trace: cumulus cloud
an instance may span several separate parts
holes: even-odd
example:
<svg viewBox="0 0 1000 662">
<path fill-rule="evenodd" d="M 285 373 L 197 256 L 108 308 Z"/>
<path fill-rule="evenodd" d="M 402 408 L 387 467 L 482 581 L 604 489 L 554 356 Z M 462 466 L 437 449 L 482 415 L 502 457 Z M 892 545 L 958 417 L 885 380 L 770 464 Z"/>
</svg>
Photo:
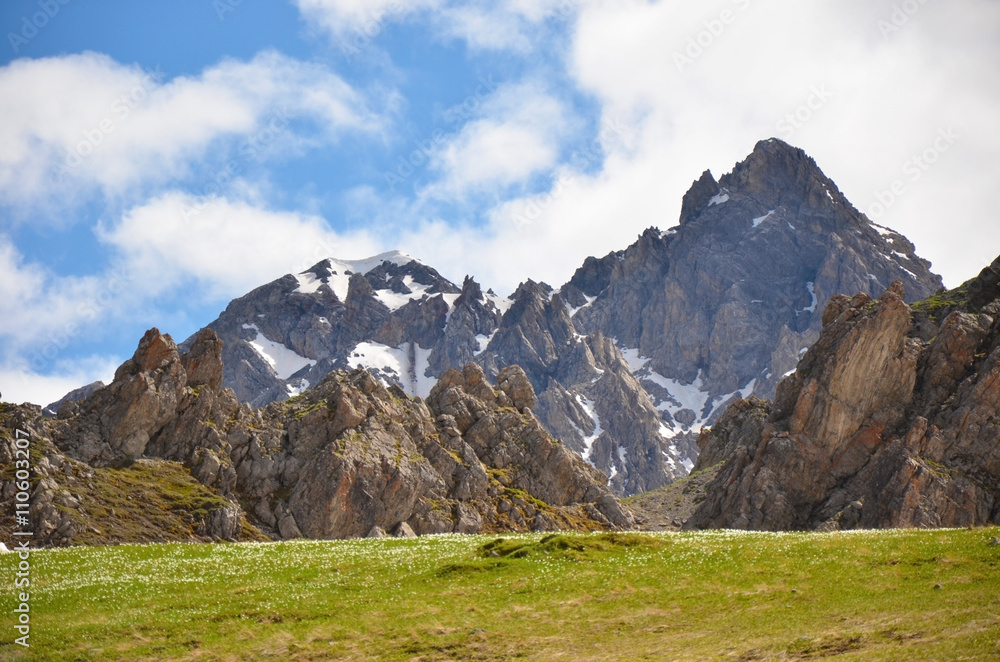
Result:
<svg viewBox="0 0 1000 662">
<path fill-rule="evenodd" d="M 94 356 L 84 359 L 59 362 L 50 374 L 40 374 L 33 371 L 30 364 L 17 363 L 0 367 L 0 382 L 3 386 L 3 399 L 8 402 L 29 402 L 44 406 L 60 399 L 63 395 L 84 385 L 99 381 L 110 383 L 118 366 L 125 358 L 101 356 Z"/>
<path fill-rule="evenodd" d="M 286 127 L 296 119 L 312 126 L 312 140 L 334 140 L 345 131 L 355 132 L 378 131 L 381 122 L 362 95 L 324 67 L 295 60 L 273 52 L 263 52 L 248 62 L 225 60 L 199 75 L 160 80 L 155 73 L 121 64 L 105 55 L 93 53 L 15 61 L 0 69 L 0 98 L 9 100 L 0 129 L 0 198 L 10 205 L 37 207 L 46 200 L 64 202 L 94 190 L 114 195 L 146 182 L 161 184 L 186 175 L 197 162 L 229 140 L 231 149 L 239 148 L 238 140 L 275 126 Z"/>
<path fill-rule="evenodd" d="M 184 284 L 195 284 L 196 296 L 208 301 L 232 298 L 283 275 L 304 270 L 327 257 L 344 255 L 357 256 L 377 253 L 380 246 L 363 232 L 346 235 L 335 233 L 324 220 L 316 216 L 272 210 L 253 202 L 222 197 L 203 198 L 175 191 L 160 196 L 128 211 L 118 223 L 100 229 L 101 240 L 116 250 L 124 269 L 144 286 L 143 296 L 154 297 L 173 290 Z"/>
<path fill-rule="evenodd" d="M 392 23 L 420 21 L 433 27 L 439 38 L 461 40 L 474 50 L 527 52 L 533 49 L 538 32 L 547 19 L 568 20 L 585 0 L 503 0 L 499 2 L 471 2 L 467 0 L 313 0 L 295 0 L 304 16 L 329 33 L 346 53 L 366 45 Z"/>
<path fill-rule="evenodd" d="M 111 304 L 125 288 L 121 273 L 110 271 L 102 275 L 80 276 L 56 276 L 44 265 L 27 261 L 6 237 L 0 237 L 0 335 L 6 352 L 47 341 L 62 345 L 77 336 L 100 316 L 106 314 Z"/>
<path fill-rule="evenodd" d="M 559 161 L 561 142 L 567 135 L 569 120 L 562 103 L 537 83 L 503 84 L 486 98 L 480 107 L 475 118 L 465 124 L 457 134 L 445 142 L 432 157 L 431 166 L 439 178 L 421 193 L 426 196 L 450 198 L 456 196 L 461 197 L 471 191 L 488 192 L 492 195 L 498 190 L 524 182 L 540 172 L 553 168 Z"/>
<path fill-rule="evenodd" d="M 214 302 L 223 303 L 285 274 L 300 272 L 329 256 L 363 257 L 381 252 L 382 246 L 362 231 L 346 235 L 333 232 L 321 217 L 271 210 L 258 201 L 206 198 L 172 190 L 129 210 L 117 222 L 100 227 L 97 234 L 113 254 L 109 265 L 92 275 L 79 277 L 55 275 L 42 264 L 27 262 L 9 241 L 0 237 L 0 389 L 8 399 L 28 400 L 44 404 L 81 385 L 110 376 L 121 360 L 116 357 L 76 359 L 69 349 L 109 324 L 170 317 L 167 313 L 155 313 L 160 303 L 188 308 Z"/>
<path fill-rule="evenodd" d="M 577 88 L 599 100 L 603 121 L 598 149 L 585 149 L 582 163 L 564 148 L 557 159 L 543 122 L 518 137 L 504 135 L 523 120 L 492 107 L 467 125 L 437 158 L 439 179 L 424 191 L 454 194 L 481 184 L 502 191 L 506 176 L 547 174 L 553 185 L 544 193 L 518 194 L 514 188 L 483 212 L 490 222 L 448 225 L 429 212 L 414 232 L 401 234 L 409 250 L 456 271 L 464 269 L 502 291 L 528 276 L 560 285 L 586 257 L 625 247 L 647 226 L 675 226 L 684 192 L 706 167 L 719 176 L 748 154 L 758 140 L 776 136 L 805 149 L 863 212 L 910 237 L 952 287 L 973 275 L 1000 252 L 1000 225 L 994 223 L 990 192 L 1000 175 L 1000 133 L 994 128 L 1000 88 L 993 63 L 1000 60 L 1000 7 L 983 0 L 960 0 L 959 11 L 929 3 L 902 15 L 899 2 L 856 0 L 785 5 L 737 0 L 707 6 L 680 2 L 581 3 L 566 64 Z"/>
<path fill-rule="evenodd" d="M 616 119 L 636 128 L 634 139 L 612 145 L 600 174 L 578 190 L 565 191 L 536 219 L 535 228 L 551 228 L 554 238 L 585 229 L 594 235 L 578 243 L 593 253 L 651 225 L 666 227 L 675 224 L 682 194 L 706 166 L 719 176 L 749 152 L 757 140 L 776 135 L 807 150 L 859 208 L 910 237 L 952 285 L 973 274 L 1000 251 L 1000 225 L 990 223 L 992 202 L 984 194 L 1000 176 L 1000 133 L 994 128 L 1000 93 L 994 63 L 1000 59 L 1000 8 L 985 0 L 961 0 L 958 7 L 921 3 L 913 14 L 893 14 L 899 3 L 860 1 L 782 4 L 736 0 L 709 6 L 682 2 L 604 2 L 582 7 L 568 63 L 578 87 L 600 99 L 605 119 Z M 879 198 L 898 180 L 905 192 L 879 208 Z M 561 269 L 541 268 L 565 276 L 584 256 L 574 253 Z M 940 136 L 951 128 L 959 137 L 943 151 Z M 990 246 L 971 259 L 967 247 L 971 243 Z M 527 232 L 519 244 L 530 250 L 533 235 Z M 912 160 L 927 152 L 922 166 Z M 503 206 L 531 203 L 508 200 Z"/>
<path fill-rule="evenodd" d="M 6 401 L 26 401 L 47 404 L 72 389 L 99 379 L 109 379 L 120 360 L 112 356 L 73 357 L 67 350 L 93 334 L 98 327 L 119 318 L 136 303 L 129 275 L 112 268 L 91 276 L 58 276 L 43 265 L 26 261 L 6 237 L 0 237 L 0 388 Z"/>
</svg>

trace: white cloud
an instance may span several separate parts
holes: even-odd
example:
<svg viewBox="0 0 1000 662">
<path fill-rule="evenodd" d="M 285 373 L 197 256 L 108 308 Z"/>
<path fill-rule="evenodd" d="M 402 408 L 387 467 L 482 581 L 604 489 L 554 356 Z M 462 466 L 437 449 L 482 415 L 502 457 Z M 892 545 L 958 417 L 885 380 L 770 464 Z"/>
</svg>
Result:
<svg viewBox="0 0 1000 662">
<path fill-rule="evenodd" d="M 82 386 L 98 381 L 108 384 L 112 379 L 117 368 L 123 360 L 117 357 L 95 356 L 73 361 L 63 361 L 58 364 L 52 374 L 40 374 L 34 371 L 27 365 L 6 366 L 0 367 L 0 391 L 4 401 L 18 403 L 29 402 L 44 406 L 57 401 L 69 392 Z"/>
<path fill-rule="evenodd" d="M 877 193 L 901 178 L 908 188 L 879 221 L 907 234 L 953 286 L 1000 253 L 1000 225 L 991 222 L 994 204 L 988 194 L 1000 176 L 1000 137 L 995 120 L 1000 101 L 1000 82 L 994 63 L 1000 60 L 1000 7 L 985 0 L 961 0 L 958 7 L 926 3 L 900 30 L 883 37 L 877 20 L 891 15 L 895 3 L 851 1 L 786 4 L 738 1 L 709 6 L 678 2 L 605 2 L 582 7 L 568 66 L 581 89 L 599 98 L 606 119 L 614 118 L 636 128 L 634 138 L 613 145 L 599 175 L 582 186 L 569 186 L 545 208 L 527 233 L 505 235 L 512 251 L 536 252 L 533 246 L 546 244 L 537 234 L 572 238 L 566 251 L 556 252 L 528 273 L 546 273 L 560 283 L 587 254 L 602 254 L 651 224 L 664 228 L 675 224 L 683 193 L 707 166 L 718 176 L 727 171 L 761 139 L 775 135 L 804 148 L 860 209 L 869 210 Z M 904 162 L 931 146 L 939 130 L 952 126 L 962 137 L 915 181 L 904 174 Z M 506 210 L 531 203 L 529 199 L 502 203 L 495 217 L 510 217 Z M 968 245 L 987 246 L 971 260 Z"/>
<path fill-rule="evenodd" d="M 296 0 L 296 5 L 305 17 L 317 23 L 329 32 L 337 40 L 344 39 L 348 33 L 356 32 L 372 38 L 382 31 L 387 24 L 401 20 L 410 15 L 424 10 L 437 8 L 442 4 L 442 0 Z"/>
<path fill-rule="evenodd" d="M 569 132 L 570 121 L 561 103 L 537 83 L 526 83 L 502 85 L 482 103 L 477 118 L 467 123 L 434 154 L 431 165 L 441 178 L 423 191 L 426 196 L 449 198 L 474 191 L 494 193 L 498 189 L 525 182 L 534 175 L 552 168 L 557 164 L 561 142 Z"/>
<path fill-rule="evenodd" d="M 870 212 L 880 193 L 899 179 L 906 189 L 878 220 L 909 236 L 951 287 L 972 276 L 1000 253 L 1000 224 L 992 223 L 995 203 L 989 194 L 1000 177 L 1000 138 L 995 119 L 1000 103 L 1000 77 L 993 64 L 1000 59 L 1000 7 L 981 0 L 960 0 L 960 12 L 927 3 L 900 29 L 883 36 L 879 21 L 891 17 L 895 2 L 818 2 L 792 6 L 740 1 L 707 6 L 681 2 L 607 2 L 582 5 L 568 65 L 580 89 L 599 98 L 606 126 L 620 127 L 586 165 L 598 165 L 597 173 L 560 160 L 549 164 L 548 138 L 540 121 L 523 142 L 502 139 L 502 114 L 494 107 L 469 124 L 440 155 L 441 180 L 428 186 L 427 192 L 455 193 L 474 186 L 501 191 L 522 152 L 525 175 L 549 172 L 555 185 L 546 193 L 500 200 L 488 213 L 489 224 L 451 227 L 432 216 L 401 237 L 406 249 L 436 265 L 446 265 L 451 278 L 470 272 L 487 284 L 507 291 L 527 276 L 561 285 L 587 257 L 626 247 L 644 228 L 675 226 L 683 194 L 706 167 L 718 177 L 747 155 L 757 141 L 774 135 L 804 148 L 862 211 Z M 961 136 L 916 178 L 912 157 L 929 149 L 948 126 Z M 721 10 L 730 10 L 720 32 Z"/>
<path fill-rule="evenodd" d="M 44 405 L 61 397 L 68 391 L 98 379 L 108 380 L 120 362 L 116 357 L 73 358 L 73 347 L 84 338 L 91 337 L 98 325 L 112 323 L 134 307 L 135 301 L 128 275 L 112 268 L 99 275 L 59 277 L 42 265 L 27 262 L 5 238 L 0 237 L 0 391 L 6 401 L 28 401 Z"/>
<path fill-rule="evenodd" d="M 325 258 L 332 256 L 358 258 L 378 253 L 380 247 L 362 232 L 346 236 L 332 232 L 322 218 L 290 212 L 273 211 L 257 203 L 223 198 L 198 198 L 186 193 L 170 192 L 128 211 L 120 222 L 99 232 L 102 241 L 116 249 L 124 268 L 140 286 L 145 297 L 153 297 L 176 289 L 183 284 L 197 284 L 196 296 L 206 301 L 223 300 L 241 295 L 262 284 L 286 274 L 304 270 Z"/>
<path fill-rule="evenodd" d="M 46 343 L 64 347 L 81 333 L 101 315 L 107 315 L 110 310 L 121 304 L 118 300 L 127 287 L 120 272 L 110 271 L 102 275 L 58 277 L 43 265 L 24 261 L 23 257 L 6 238 L 0 237 L 0 335 L 6 352 L 32 345 Z"/>
<path fill-rule="evenodd" d="M 238 139 L 257 134 L 270 128 L 286 129 L 291 121 L 303 120 L 312 126 L 313 139 L 333 140 L 344 131 L 375 131 L 381 124 L 364 97 L 323 66 L 304 63 L 273 52 L 263 52 L 248 62 L 226 60 L 196 76 L 163 81 L 136 67 L 125 66 L 104 55 L 89 53 L 30 60 L 17 60 L 0 69 L 0 98 L 8 100 L 0 130 L 0 194 L 8 203 L 36 208 L 45 202 L 66 204 L 94 189 L 114 195 L 148 182 L 161 184 L 186 175 L 194 162 L 237 147 Z"/>
<path fill-rule="evenodd" d="M 410 21 L 424 21 L 433 26 L 440 38 L 463 40 L 472 50 L 528 52 L 534 48 L 542 24 L 549 19 L 568 20 L 586 0 L 504 0 L 500 2 L 478 2 L 462 0 L 296 0 L 296 4 L 305 17 L 329 32 L 335 43 L 339 43 L 346 53 L 365 47 L 391 23 Z"/>
</svg>

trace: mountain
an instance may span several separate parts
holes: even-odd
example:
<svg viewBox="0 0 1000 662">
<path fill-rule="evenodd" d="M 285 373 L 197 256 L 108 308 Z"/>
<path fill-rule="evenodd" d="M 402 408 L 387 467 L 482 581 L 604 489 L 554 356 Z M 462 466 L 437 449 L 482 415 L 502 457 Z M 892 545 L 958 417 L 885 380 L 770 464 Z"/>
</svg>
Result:
<svg viewBox="0 0 1000 662">
<path fill-rule="evenodd" d="M 356 262 L 325 260 L 302 274 L 286 276 L 233 301 L 211 327 L 225 342 L 225 386 L 233 388 L 240 400 L 258 405 L 294 396 L 332 370 L 363 367 L 414 396 L 427 396 L 434 379 L 473 360 L 494 378 L 504 366 L 521 365 L 538 395 L 537 415 L 547 429 L 607 475 L 618 494 L 630 494 L 658 487 L 686 474 L 697 457 L 696 434 L 738 396 L 773 397 L 775 385 L 819 335 L 821 308 L 836 291 L 862 291 L 874 296 L 896 279 L 905 280 L 912 299 L 927 297 L 942 286 L 905 237 L 869 222 L 802 151 L 774 139 L 758 143 L 751 155 L 718 181 L 706 171 L 684 197 L 680 225 L 665 231 L 649 228 L 630 248 L 587 260 L 560 290 L 527 280 L 508 298 L 495 296 L 467 277 L 460 288 L 426 265 L 397 251 Z"/>
<path fill-rule="evenodd" d="M 573 310 L 572 320 L 577 333 L 609 336 L 662 417 L 661 446 L 689 465 L 698 454 L 694 442 L 701 427 L 712 422 L 735 397 L 771 397 L 780 378 L 794 368 L 801 354 L 816 340 L 821 326 L 820 310 L 835 292 L 864 292 L 875 296 L 897 278 L 906 282 L 912 300 L 924 298 L 943 286 L 904 236 L 873 224 L 851 205 L 835 185 L 804 152 L 774 138 L 757 144 L 752 154 L 717 182 L 709 171 L 702 174 L 684 197 L 679 225 L 664 232 L 649 228 L 633 246 L 598 259 L 589 258 L 560 292 L 562 301 Z M 662 478 L 638 463 L 641 454 L 631 452 L 628 434 L 621 434 L 618 441 L 628 452 L 619 472 L 643 475 L 643 490 L 663 484 Z M 619 404 L 606 400 L 596 411 L 601 420 L 616 413 Z M 542 421 L 566 435 L 558 413 L 545 414 Z M 607 471 L 607 447 L 597 465 Z M 625 494 L 642 491 L 626 480 Z"/>
<path fill-rule="evenodd" d="M 779 384 L 775 401 L 740 400 L 731 405 L 716 425 L 698 440 L 702 450 L 696 470 L 716 473 L 704 489 L 704 499 L 686 522 L 686 528 L 799 529 L 840 529 L 896 527 L 959 527 L 1000 523 L 1000 258 L 963 286 L 907 306 L 901 282 L 893 283 L 880 297 L 836 295 L 824 310 L 821 336 L 790 375 Z"/>
<path fill-rule="evenodd" d="M 398 386 L 387 387 L 366 370 L 332 371 L 302 395 L 257 409 L 238 402 L 233 390 L 223 388 L 223 344 L 212 330 L 201 331 L 182 354 L 169 336 L 152 329 L 144 335 L 133 357 L 119 367 L 111 384 L 60 408 L 57 419 L 45 418 L 35 405 L 0 405 L 0 463 L 10 468 L 18 455 L 14 427 L 30 437 L 38 483 L 32 494 L 30 516 L 35 542 L 48 545 L 202 539 L 331 538 L 461 532 L 631 529 L 632 517 L 605 485 L 605 477 L 548 434 L 532 414 L 536 394 L 521 369 L 513 365 L 502 370 L 494 387 L 475 363 L 445 373 L 424 399 L 413 400 Z M 0 527 L 10 533 L 14 527 L 15 482 L 12 474 L 0 486 L 4 514 Z"/>
<path fill-rule="evenodd" d="M 209 325 L 224 341 L 225 387 L 232 388 L 240 400 L 256 407 L 297 395 L 333 370 L 367 367 L 386 380 L 401 385 L 409 394 L 427 396 L 433 383 L 450 367 L 461 367 L 470 361 L 497 327 L 505 301 L 489 293 L 485 296 L 470 279 L 461 290 L 433 269 L 398 251 L 359 261 L 324 260 L 303 273 L 283 277 L 231 302 L 219 318 Z"/>
<path fill-rule="evenodd" d="M 773 138 L 757 144 L 751 155 L 718 180 L 706 171 L 684 196 L 679 226 L 646 230 L 631 247 L 586 261 L 560 289 L 527 280 L 508 298 L 497 296 L 467 277 L 460 287 L 419 261 L 396 251 L 360 261 L 325 260 L 301 274 L 288 275 L 233 301 L 209 327 L 224 340 L 224 386 L 234 389 L 240 401 L 259 406 L 292 397 L 333 370 L 363 367 L 412 396 L 427 397 L 436 377 L 474 361 L 493 379 L 505 366 L 521 365 L 538 396 L 536 414 L 547 430 L 607 475 L 617 494 L 633 494 L 658 487 L 687 474 L 697 458 L 696 435 L 738 397 L 773 397 L 775 386 L 819 335 L 821 309 L 836 292 L 863 292 L 876 297 L 894 280 L 903 280 L 912 301 L 941 290 L 941 281 L 903 236 L 869 222 L 804 152 Z"/>
</svg>

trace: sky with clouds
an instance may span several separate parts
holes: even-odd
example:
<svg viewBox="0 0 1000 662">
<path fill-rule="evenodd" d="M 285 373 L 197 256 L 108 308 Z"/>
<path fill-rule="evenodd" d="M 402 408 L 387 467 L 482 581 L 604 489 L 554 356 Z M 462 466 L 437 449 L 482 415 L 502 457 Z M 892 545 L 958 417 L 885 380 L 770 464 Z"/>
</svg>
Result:
<svg viewBox="0 0 1000 662">
<path fill-rule="evenodd" d="M 152 325 L 182 340 L 215 318 L 233 297 L 330 256 L 355 260 L 390 249 L 403 249 L 459 283 L 466 273 L 504 295 L 526 277 L 562 285 L 586 257 L 624 248 L 646 228 L 675 226 L 683 193 L 706 167 L 718 177 L 747 155 L 758 140 L 777 136 L 806 150 L 862 212 L 909 237 L 953 287 L 1000 255 L 1000 227 L 994 199 L 1000 172 L 1000 6 L 995 0 L 644 1 L 640 0 L 270 0 L 178 0 L 169 3 L 63 0 L 6 0 L 0 7 L 0 348 L 0 390 L 5 400 L 46 403 L 93 379 L 107 380 Z"/>
</svg>

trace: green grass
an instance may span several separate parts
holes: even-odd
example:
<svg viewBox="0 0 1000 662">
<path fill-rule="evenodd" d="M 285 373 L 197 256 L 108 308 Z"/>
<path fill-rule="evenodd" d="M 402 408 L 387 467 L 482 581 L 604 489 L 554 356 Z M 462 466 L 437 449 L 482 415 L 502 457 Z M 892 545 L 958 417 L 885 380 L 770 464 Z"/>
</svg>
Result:
<svg viewBox="0 0 1000 662">
<path fill-rule="evenodd" d="M 76 544 L 89 545 L 129 542 L 148 542 L 174 539 L 207 540 L 196 535 L 197 526 L 215 509 L 230 505 L 227 501 L 202 485 L 179 463 L 160 460 L 140 460 L 126 468 L 96 468 L 88 479 L 78 473 L 76 482 L 68 483 L 64 475 L 56 474 L 55 478 L 61 481 L 60 487 L 72 493 L 80 502 L 80 508 L 61 508 L 79 524 L 79 531 L 73 540 Z M 265 539 L 259 531 L 244 523 L 244 539 L 253 540 Z"/>
<path fill-rule="evenodd" d="M 694 533 L 521 535 L 212 545 L 178 544 L 44 550 L 32 555 L 32 657 L 11 644 L 0 646 L 0 659 L 67 660 L 593 660 L 997 660 L 1000 656 L 1000 547 L 988 544 L 1000 531 L 995 529 L 861 532 L 829 534 Z M 15 555 L 0 556 L 0 576 L 14 577 Z M 10 621 L 13 582 L 4 580 L 4 618 Z"/>
<path fill-rule="evenodd" d="M 970 306 L 970 300 L 967 283 L 955 289 L 940 292 L 910 305 L 914 311 L 924 312 L 938 323 L 942 321 L 945 313 L 955 309 L 967 310 Z"/>
</svg>

